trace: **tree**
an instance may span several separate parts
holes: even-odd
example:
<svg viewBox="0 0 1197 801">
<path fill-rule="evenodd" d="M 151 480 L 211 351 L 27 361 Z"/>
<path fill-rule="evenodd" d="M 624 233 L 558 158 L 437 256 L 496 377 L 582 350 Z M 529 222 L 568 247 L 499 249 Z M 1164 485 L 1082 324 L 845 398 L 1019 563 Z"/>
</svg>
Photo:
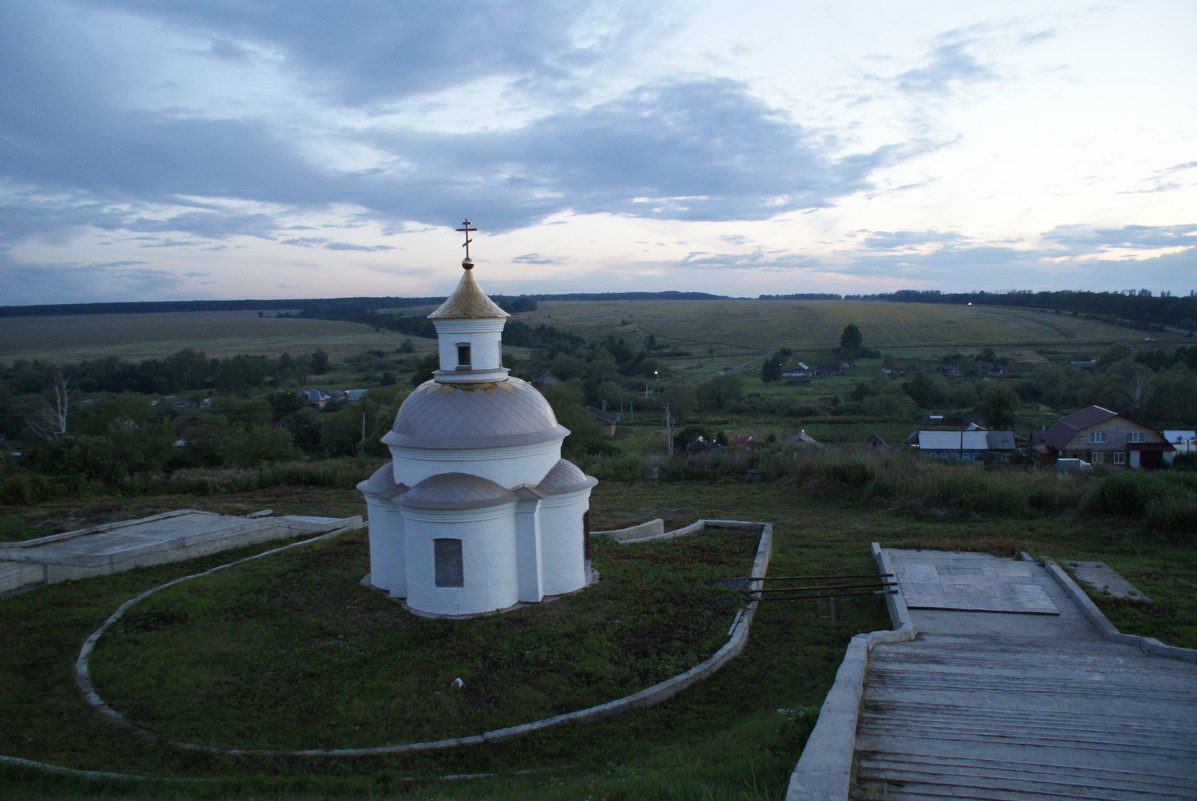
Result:
<svg viewBox="0 0 1197 801">
<path fill-rule="evenodd" d="M 840 340 L 840 346 L 845 352 L 849 358 L 854 358 L 856 354 L 860 351 L 863 345 L 863 337 L 859 328 L 853 323 L 849 323 L 844 327 Z"/>
<path fill-rule="evenodd" d="M 709 378 L 698 385 L 696 392 L 699 405 L 703 408 L 714 410 L 723 410 L 728 408 L 738 401 L 743 394 L 742 377 L 739 373 L 729 372 Z"/>
<path fill-rule="evenodd" d="M 543 394 L 550 404 L 559 423 L 571 431 L 570 435 L 563 441 L 562 452 L 566 458 L 574 458 L 592 452 L 601 451 L 604 447 L 602 431 L 599 425 L 586 411 L 583 404 L 583 394 L 580 386 L 572 382 L 563 382 L 544 387 Z"/>
<path fill-rule="evenodd" d="M 1013 386 L 1006 384 L 997 384 L 986 388 L 976 409 L 990 429 L 1008 429 L 1012 427 L 1015 421 L 1018 401 L 1018 396 Z"/>
<path fill-rule="evenodd" d="M 66 435 L 75 395 L 69 381 L 61 371 L 53 376 L 50 387 L 41 400 L 26 419 L 27 424 L 38 438 L 47 441 L 53 441 Z"/>
<path fill-rule="evenodd" d="M 682 423 L 689 419 L 697 406 L 697 397 L 693 388 L 688 385 L 675 383 L 665 386 L 661 393 L 661 400 L 669 405 L 673 419 L 677 423 Z"/>
<path fill-rule="evenodd" d="M 768 384 L 781 379 L 782 375 L 784 358 L 780 351 L 771 354 L 765 358 L 761 371 L 761 378 L 764 383 Z"/>
<path fill-rule="evenodd" d="M 1141 413 L 1144 407 L 1150 403 L 1156 391 L 1156 377 L 1152 370 L 1146 367 L 1139 365 L 1133 368 L 1128 367 L 1125 371 L 1126 375 L 1124 380 L 1123 397 L 1128 411 L 1133 415 Z"/>
<path fill-rule="evenodd" d="M 938 375 L 929 376 L 919 371 L 908 381 L 903 383 L 902 388 L 920 408 L 934 408 L 942 405 L 947 401 L 948 387 L 944 379 Z"/>
<path fill-rule="evenodd" d="M 310 360 L 312 372 L 318 375 L 325 373 L 329 367 L 329 358 L 326 352 L 318 347 L 310 356 Z"/>
</svg>

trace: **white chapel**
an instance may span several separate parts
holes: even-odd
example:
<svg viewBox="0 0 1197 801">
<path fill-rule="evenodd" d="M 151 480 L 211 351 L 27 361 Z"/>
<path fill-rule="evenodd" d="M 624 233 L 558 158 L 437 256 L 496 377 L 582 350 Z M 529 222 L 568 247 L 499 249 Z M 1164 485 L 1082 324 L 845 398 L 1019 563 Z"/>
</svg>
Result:
<svg viewBox="0 0 1197 801">
<path fill-rule="evenodd" d="M 581 589 L 590 582 L 587 515 L 591 488 L 598 482 L 561 456 L 561 443 L 570 432 L 558 423 L 548 401 L 531 385 L 510 375 L 501 362 L 501 335 L 508 315 L 483 292 L 474 279 L 467 246 L 463 277 L 453 294 L 431 315 L 439 340 L 439 369 L 403 401 L 391 430 L 382 439 L 392 453 L 392 460 L 359 485 L 368 507 L 370 571 L 368 582 L 421 614 L 452 616 L 491 612 Z"/>
</svg>

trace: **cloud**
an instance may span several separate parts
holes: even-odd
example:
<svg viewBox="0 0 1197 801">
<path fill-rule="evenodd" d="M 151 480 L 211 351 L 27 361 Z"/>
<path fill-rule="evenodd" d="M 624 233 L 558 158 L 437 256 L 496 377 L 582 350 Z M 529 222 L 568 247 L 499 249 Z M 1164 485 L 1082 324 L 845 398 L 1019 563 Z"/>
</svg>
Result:
<svg viewBox="0 0 1197 801">
<path fill-rule="evenodd" d="M 473 210 L 481 198 L 483 207 L 472 214 L 494 231 L 521 227 L 561 212 L 604 213 L 655 219 L 702 220 L 763 220 L 789 210 L 830 206 L 837 199 L 871 186 L 870 174 L 925 152 L 924 145 L 880 147 L 870 152 L 834 157 L 823 137 L 752 95 L 745 85 L 727 78 L 696 78 L 652 83 L 595 106 L 553 113 L 514 130 L 446 136 L 412 132 L 370 136 L 370 143 L 412 166 L 385 178 L 375 174 L 345 178 L 351 196 L 371 207 L 423 221 L 452 219 L 468 194 Z"/>
<path fill-rule="evenodd" d="M 193 272 L 184 276 L 147 266 L 146 262 L 130 261 L 104 263 L 74 264 L 31 264 L 0 262 L 0 281 L 5 287 L 6 300 L 10 298 L 15 302 L 32 304 L 110 301 L 152 297 L 178 297 L 187 283 L 208 274 Z"/>
<path fill-rule="evenodd" d="M 394 250 L 394 247 L 386 245 L 380 245 L 366 246 L 349 243 L 337 242 L 332 242 L 323 245 L 324 249 L 338 251 L 356 251 L 373 252 Z"/>
<path fill-rule="evenodd" d="M 512 260 L 513 263 L 519 263 L 543 265 L 561 264 L 559 260 L 541 257 L 539 253 L 530 253 L 515 257 Z"/>
<path fill-rule="evenodd" d="M 670 4 L 646 5 L 629 0 L 522 0 L 516 3 L 498 3 L 487 0 L 460 0 L 449 6 L 433 3 L 362 0 L 287 0 L 286 4 L 216 0 L 193 3 L 163 3 L 152 0 L 91 0 L 91 5 L 148 17 L 212 39 L 212 55 L 221 58 L 245 54 L 241 39 L 282 53 L 289 67 L 312 85 L 322 87 L 325 100 L 344 105 L 366 105 L 437 92 L 474 82 L 485 76 L 503 76 L 525 90 L 549 86 L 604 63 L 624 61 L 659 35 L 669 16 Z"/>
<path fill-rule="evenodd" d="M 1154 226 L 1131 225 L 1120 228 L 1100 228 L 1082 225 L 1071 225 L 1059 226 L 1044 234 L 1043 239 L 1069 250 L 1094 252 L 1106 248 L 1125 248 L 1148 249 L 1184 247 L 1197 249 L 1197 225 Z"/>
<path fill-rule="evenodd" d="M 748 253 L 722 253 L 694 252 L 687 255 L 681 262 L 682 267 L 721 270 L 725 269 L 744 270 L 779 270 L 810 269 L 818 267 L 821 262 L 818 258 L 801 254 L 774 251 L 768 252 L 758 249 Z"/>
<path fill-rule="evenodd" d="M 920 245 L 935 244 L 944 245 L 961 241 L 964 237 L 958 233 L 933 231 L 871 231 L 863 240 L 862 244 L 867 248 L 878 250 L 886 250 L 915 247 Z"/>
<path fill-rule="evenodd" d="M 932 51 L 930 63 L 925 66 L 905 71 L 894 78 L 897 86 L 904 91 L 922 93 L 944 93 L 955 90 L 960 84 L 996 80 L 996 74 L 968 51 L 969 41 L 943 43 Z"/>
</svg>

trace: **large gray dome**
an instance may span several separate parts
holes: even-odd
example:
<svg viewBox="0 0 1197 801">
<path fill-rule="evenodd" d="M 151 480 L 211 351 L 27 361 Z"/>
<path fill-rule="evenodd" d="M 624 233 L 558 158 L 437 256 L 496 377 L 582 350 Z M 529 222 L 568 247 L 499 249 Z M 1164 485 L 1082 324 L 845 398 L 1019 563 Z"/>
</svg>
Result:
<svg viewBox="0 0 1197 801">
<path fill-rule="evenodd" d="M 384 443 L 401 447 L 451 449 L 480 448 L 525 445 L 564 439 L 570 431 L 559 424 L 548 401 L 533 387 L 520 379 L 510 378 L 495 383 L 454 385 L 429 381 L 416 388 L 401 405 L 391 430 L 381 439 Z"/>
</svg>

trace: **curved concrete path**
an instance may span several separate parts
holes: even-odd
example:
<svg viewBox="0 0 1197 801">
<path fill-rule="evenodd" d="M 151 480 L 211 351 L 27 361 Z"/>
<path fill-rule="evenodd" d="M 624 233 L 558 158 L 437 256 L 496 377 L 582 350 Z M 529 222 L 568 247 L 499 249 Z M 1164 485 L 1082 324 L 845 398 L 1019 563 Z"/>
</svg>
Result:
<svg viewBox="0 0 1197 801">
<path fill-rule="evenodd" d="M 919 801 L 926 799 L 981 799 L 992 801 L 1197 799 L 1197 663 L 1148 654 L 1143 646 L 1115 642 L 1086 616 L 1084 599 L 1077 600 L 1051 574 L 1053 567 L 977 554 L 885 550 L 899 576 L 940 580 L 947 588 L 941 608 L 918 608 L 937 605 L 935 587 L 902 587 L 918 638 L 909 642 L 879 643 L 871 649 L 855 746 L 855 775 L 850 798 Z M 1003 606 L 1002 596 L 1014 607 L 1006 611 L 963 611 L 969 608 Z"/>
</svg>

